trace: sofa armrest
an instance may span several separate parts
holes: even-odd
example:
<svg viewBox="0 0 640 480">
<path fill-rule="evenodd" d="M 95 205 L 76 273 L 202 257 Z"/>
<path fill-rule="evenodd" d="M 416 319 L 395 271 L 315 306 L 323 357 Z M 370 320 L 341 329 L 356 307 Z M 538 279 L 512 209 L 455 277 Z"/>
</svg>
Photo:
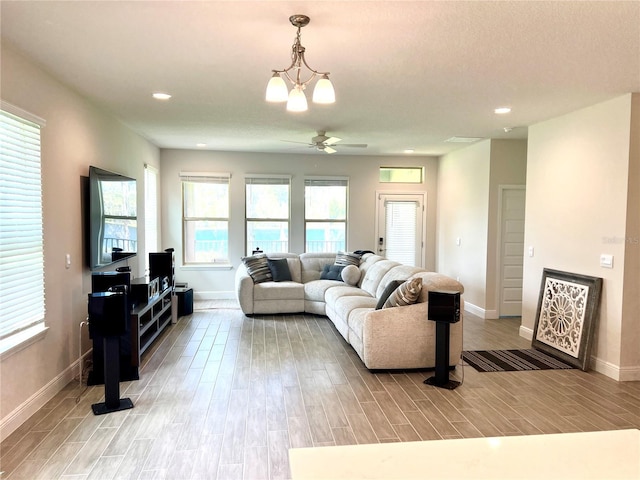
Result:
<svg viewBox="0 0 640 480">
<path fill-rule="evenodd" d="M 428 302 L 422 302 L 411 305 L 368 311 L 364 320 L 362 335 L 364 357 L 363 361 L 368 368 L 397 368 L 401 366 L 405 368 L 417 368 L 435 365 L 435 322 L 427 320 Z M 450 365 L 457 365 L 462 349 L 462 314 L 461 321 L 451 325 L 450 332 Z"/>
<path fill-rule="evenodd" d="M 247 271 L 245 265 L 241 263 L 237 269 L 235 277 L 235 284 L 236 296 L 241 309 L 246 314 L 252 314 L 254 311 L 253 301 L 254 297 L 253 292 L 254 284 L 253 280 Z"/>
</svg>

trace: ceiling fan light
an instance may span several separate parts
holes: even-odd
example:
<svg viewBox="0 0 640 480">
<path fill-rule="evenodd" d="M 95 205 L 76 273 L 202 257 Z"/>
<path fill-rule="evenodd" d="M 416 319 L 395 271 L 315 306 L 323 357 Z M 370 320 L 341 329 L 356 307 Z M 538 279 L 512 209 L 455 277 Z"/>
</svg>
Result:
<svg viewBox="0 0 640 480">
<path fill-rule="evenodd" d="M 268 83 L 266 91 L 266 101 L 271 102 L 283 102 L 287 101 L 288 97 L 288 90 L 286 85 L 283 79 L 278 73 L 274 73 Z"/>
<path fill-rule="evenodd" d="M 332 84 L 327 75 L 323 75 L 316 83 L 314 90 L 312 99 L 314 103 L 325 104 L 335 103 L 335 93 L 334 88 Z"/>
<path fill-rule="evenodd" d="M 307 111 L 308 107 L 306 97 L 302 89 L 298 85 L 289 92 L 287 107 L 287 111 L 294 112 L 300 112 Z"/>
</svg>

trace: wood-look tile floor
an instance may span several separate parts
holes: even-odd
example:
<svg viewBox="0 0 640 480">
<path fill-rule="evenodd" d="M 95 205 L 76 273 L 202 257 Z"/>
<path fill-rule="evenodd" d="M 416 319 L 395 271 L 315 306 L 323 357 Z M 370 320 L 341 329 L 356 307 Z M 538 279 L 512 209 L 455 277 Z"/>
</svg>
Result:
<svg viewBox="0 0 640 480">
<path fill-rule="evenodd" d="M 619 383 L 596 373 L 571 370 L 501 373 L 479 373 L 469 366 L 459 366 L 451 378 L 463 379 L 463 385 L 451 391 L 422 384 L 430 371 L 369 372 L 324 316 L 302 315 L 245 317 L 240 310 L 227 308 L 194 312 L 169 328 L 144 358 L 139 381 L 121 383 L 121 396 L 132 399 L 134 409 L 94 417 L 90 405 L 102 400 L 104 387 L 80 388 L 77 381 L 68 386 L 1 444 L 1 479 L 289 479 L 288 448 L 367 443 L 640 428 L 640 382 Z M 483 320 L 465 313 L 465 349 L 526 348 L 530 343 L 518 336 L 519 320 Z"/>
</svg>

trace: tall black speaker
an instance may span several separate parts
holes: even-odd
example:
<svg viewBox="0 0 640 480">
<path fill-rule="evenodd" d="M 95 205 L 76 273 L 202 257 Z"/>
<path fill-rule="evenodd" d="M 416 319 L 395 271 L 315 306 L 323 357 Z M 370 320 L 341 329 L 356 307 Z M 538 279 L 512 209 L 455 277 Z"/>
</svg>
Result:
<svg viewBox="0 0 640 480">
<path fill-rule="evenodd" d="M 97 415 L 133 408 L 133 404 L 129 398 L 121 399 L 119 390 L 120 374 L 119 336 L 131 329 L 128 324 L 130 318 L 126 291 L 124 287 L 120 292 L 99 292 L 89 294 L 88 300 L 89 322 L 89 330 L 94 338 L 102 337 L 102 374 L 105 387 L 105 402 L 96 403 L 92 405 L 93 413 Z M 94 354 L 94 372 L 96 371 L 95 358 Z M 94 353 L 95 351 L 95 339 L 94 341 Z"/>
<path fill-rule="evenodd" d="M 137 363 L 138 359 L 138 352 L 133 350 L 132 334 L 137 336 L 137 329 L 132 329 L 130 320 L 131 304 L 127 295 L 125 314 L 119 325 L 125 327 L 117 335 L 117 342 L 119 354 L 119 361 L 120 381 L 139 380 L 139 375 Z M 93 366 L 88 376 L 87 385 L 104 384 L 104 341 L 105 335 L 98 329 L 92 328 L 91 313 L 91 303 L 89 309 L 89 334 L 93 344 L 93 352 L 92 356 Z M 92 294 L 102 293 L 112 291 L 123 291 L 128 294 L 130 287 L 130 272 L 113 272 L 92 272 Z M 109 296 L 96 295 L 96 298 L 104 297 L 102 300 L 93 300 L 93 302 L 109 302 L 103 299 Z M 115 322 L 109 319 L 105 316 L 105 321 Z M 110 327 L 116 328 L 115 324 Z"/>
<path fill-rule="evenodd" d="M 162 280 L 166 277 L 168 280 L 169 287 L 173 288 L 175 284 L 174 263 L 174 255 L 173 251 L 164 251 L 166 252 L 149 253 L 149 276 L 151 279 L 158 278 L 160 279 L 161 291 L 162 289 Z"/>
<path fill-rule="evenodd" d="M 452 390 L 459 386 L 460 382 L 449 379 L 450 330 L 450 324 L 460 322 L 460 292 L 450 291 L 428 291 L 428 320 L 436 322 L 436 342 L 435 375 L 425 380 L 424 383 L 430 385 Z"/>
</svg>

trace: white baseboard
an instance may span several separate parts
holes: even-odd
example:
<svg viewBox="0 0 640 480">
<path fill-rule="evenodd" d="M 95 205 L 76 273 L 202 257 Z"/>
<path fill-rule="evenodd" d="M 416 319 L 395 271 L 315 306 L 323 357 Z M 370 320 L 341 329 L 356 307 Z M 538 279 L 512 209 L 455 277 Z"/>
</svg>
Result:
<svg viewBox="0 0 640 480">
<path fill-rule="evenodd" d="M 235 299 L 236 297 L 234 291 L 194 291 L 194 300 L 220 300 Z"/>
<path fill-rule="evenodd" d="M 533 330 L 527 327 L 525 327 L 521 325 L 519 328 L 519 336 L 531 341 L 533 338 Z"/>
<path fill-rule="evenodd" d="M 91 353 L 91 349 L 79 360 L 77 360 L 23 403 L 3 418 L 0 422 L 0 441 L 4 441 L 9 436 L 57 394 L 79 374 L 79 362 L 84 362 L 84 359 Z"/>
<path fill-rule="evenodd" d="M 495 319 L 499 318 L 497 310 L 487 310 L 465 301 L 464 305 L 464 309 L 470 313 L 483 319 Z"/>
</svg>

